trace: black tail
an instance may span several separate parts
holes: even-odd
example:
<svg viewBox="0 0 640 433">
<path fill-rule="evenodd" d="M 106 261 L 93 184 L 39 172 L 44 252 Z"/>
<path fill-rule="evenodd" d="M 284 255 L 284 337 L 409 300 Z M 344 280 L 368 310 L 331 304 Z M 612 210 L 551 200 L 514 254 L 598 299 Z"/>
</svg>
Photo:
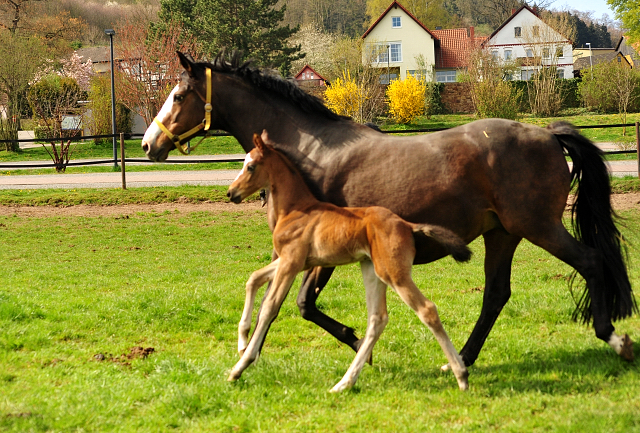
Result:
<svg viewBox="0 0 640 433">
<path fill-rule="evenodd" d="M 601 150 L 590 141 L 578 133 L 569 123 L 557 122 L 548 127 L 571 157 L 573 164 L 571 175 L 572 184 L 575 188 L 575 200 L 572 206 L 572 223 L 577 240 L 600 251 L 604 261 L 605 297 L 607 308 L 613 321 L 627 317 L 638 310 L 628 277 L 626 264 L 627 254 L 625 241 L 614 221 L 617 217 L 611 206 L 611 189 L 609 175 Z M 592 321 L 591 300 L 587 289 L 577 298 L 577 306 L 573 316 L 574 320 L 580 318 L 586 323 Z"/>
</svg>

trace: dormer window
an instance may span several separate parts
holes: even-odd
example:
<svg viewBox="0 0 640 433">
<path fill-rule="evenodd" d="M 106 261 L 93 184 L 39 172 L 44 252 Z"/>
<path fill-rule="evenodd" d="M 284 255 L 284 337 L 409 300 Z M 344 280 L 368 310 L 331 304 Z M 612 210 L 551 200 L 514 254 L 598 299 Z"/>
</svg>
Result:
<svg viewBox="0 0 640 433">
<path fill-rule="evenodd" d="M 392 28 L 400 28 L 401 26 L 401 17 L 392 17 Z"/>
</svg>

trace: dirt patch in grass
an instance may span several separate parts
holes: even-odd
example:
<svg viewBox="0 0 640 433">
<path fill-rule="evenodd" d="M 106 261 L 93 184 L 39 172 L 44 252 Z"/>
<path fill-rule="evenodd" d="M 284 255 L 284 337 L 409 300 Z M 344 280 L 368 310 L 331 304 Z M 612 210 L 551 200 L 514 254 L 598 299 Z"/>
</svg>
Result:
<svg viewBox="0 0 640 433">
<path fill-rule="evenodd" d="M 171 212 L 187 213 L 207 211 L 215 213 L 222 212 L 250 211 L 263 209 L 260 201 L 249 201 L 237 205 L 232 203 L 218 202 L 196 203 L 178 203 L 114 205 L 106 206 L 80 205 L 64 207 L 50 206 L 0 206 L 0 215 L 10 215 L 39 217 L 62 216 L 86 216 L 90 217 L 103 216 L 114 216 L 156 212 L 156 213 Z M 612 194 L 612 203 L 615 211 L 622 211 L 635 209 L 640 210 L 640 193 Z"/>
<path fill-rule="evenodd" d="M 207 211 L 212 212 L 232 212 L 258 210 L 262 208 L 260 201 L 251 201 L 238 204 L 220 202 L 200 203 L 173 203 L 151 204 L 135 204 L 104 206 L 80 205 L 66 207 L 48 206 L 0 206 L 0 215 L 9 215 L 43 217 L 66 216 L 86 216 L 90 217 L 103 216 L 111 216 L 128 215 L 140 213 L 154 213 L 173 212 L 186 213 Z"/>
</svg>

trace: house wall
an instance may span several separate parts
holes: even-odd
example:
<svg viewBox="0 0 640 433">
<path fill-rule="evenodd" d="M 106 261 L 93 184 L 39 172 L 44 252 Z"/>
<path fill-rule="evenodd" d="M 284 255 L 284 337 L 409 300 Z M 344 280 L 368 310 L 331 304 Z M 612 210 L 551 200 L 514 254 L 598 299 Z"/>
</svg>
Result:
<svg viewBox="0 0 640 433">
<path fill-rule="evenodd" d="M 543 48 L 547 46 L 551 51 L 551 60 L 543 63 L 554 64 L 559 68 L 564 69 L 565 78 L 573 78 L 573 53 L 571 43 L 564 37 L 548 26 L 528 9 L 524 8 L 517 15 L 512 17 L 500 30 L 487 41 L 485 47 L 491 51 L 496 51 L 500 59 L 505 59 L 505 50 L 512 50 L 512 59 L 523 58 L 527 57 L 527 49 L 532 49 L 534 57 L 541 57 Z M 555 49 L 558 45 L 562 47 L 562 56 L 555 58 Z M 532 30 L 535 25 L 539 27 L 539 36 L 532 36 Z M 515 27 L 521 27 L 521 37 L 515 36 Z M 534 68 L 522 66 L 522 69 L 532 69 Z"/>
<path fill-rule="evenodd" d="M 392 68 L 396 67 L 400 69 L 400 79 L 407 78 L 407 70 L 418 70 L 419 68 L 415 60 L 418 55 L 422 54 L 426 61 L 426 65 L 433 67 L 435 64 L 435 43 L 433 37 L 400 8 L 395 7 L 391 9 L 371 31 L 365 38 L 365 49 L 363 52 L 363 62 L 369 62 L 368 55 L 372 44 L 391 42 L 400 42 L 402 45 L 402 62 L 389 62 L 389 66 Z M 401 17 L 401 28 L 392 28 L 392 17 Z M 387 68 L 387 62 L 383 63 L 375 63 L 371 66 L 383 68 Z"/>
</svg>

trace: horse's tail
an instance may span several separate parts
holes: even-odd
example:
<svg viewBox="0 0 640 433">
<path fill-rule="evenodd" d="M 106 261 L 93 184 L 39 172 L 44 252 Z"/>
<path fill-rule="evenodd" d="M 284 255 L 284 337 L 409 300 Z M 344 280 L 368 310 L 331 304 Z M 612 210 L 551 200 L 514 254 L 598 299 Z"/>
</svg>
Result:
<svg viewBox="0 0 640 433">
<path fill-rule="evenodd" d="M 556 122 L 547 127 L 556 137 L 572 159 L 573 166 L 571 174 L 572 186 L 575 186 L 575 199 L 571 208 L 573 226 L 576 239 L 586 245 L 596 249 L 601 253 L 603 260 L 605 286 L 603 296 L 612 320 L 618 320 L 629 316 L 638 309 L 629 281 L 626 262 L 627 252 L 625 240 L 615 224 L 616 215 L 611 206 L 611 188 L 609 174 L 603 158 L 603 152 L 589 140 L 578 133 L 574 127 L 565 122 Z M 578 298 L 576 309 L 573 314 L 574 320 L 581 318 L 586 324 L 592 320 L 591 301 L 587 288 Z"/>
<path fill-rule="evenodd" d="M 415 236 L 416 234 L 429 237 L 444 247 L 449 254 L 458 262 L 464 262 L 469 260 L 471 256 L 471 252 L 463 240 L 453 232 L 443 227 L 427 224 L 411 224 Z"/>
</svg>

